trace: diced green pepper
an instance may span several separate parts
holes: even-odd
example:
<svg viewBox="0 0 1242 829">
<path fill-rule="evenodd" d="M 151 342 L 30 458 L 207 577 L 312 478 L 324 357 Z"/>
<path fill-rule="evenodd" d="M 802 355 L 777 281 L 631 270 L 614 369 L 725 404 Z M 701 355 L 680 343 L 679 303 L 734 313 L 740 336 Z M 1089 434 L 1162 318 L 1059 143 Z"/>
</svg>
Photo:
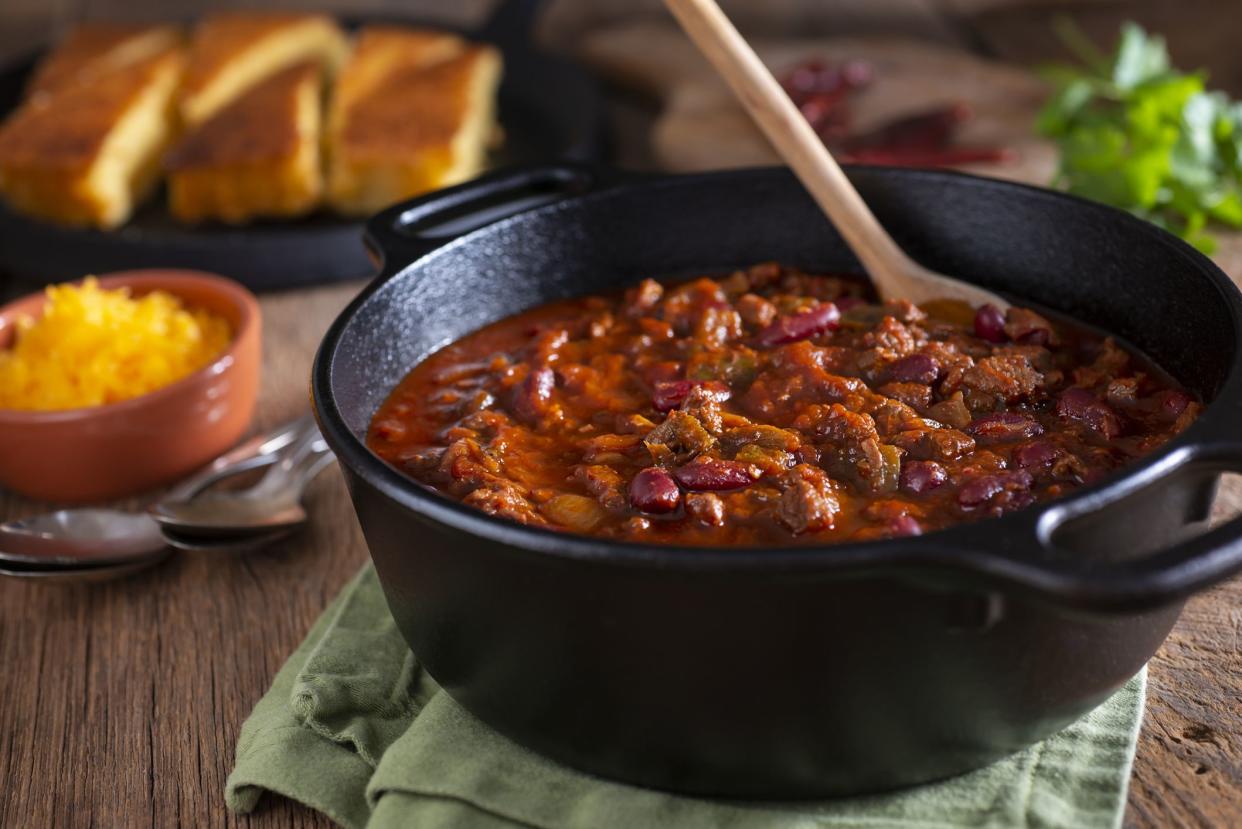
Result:
<svg viewBox="0 0 1242 829">
<path fill-rule="evenodd" d="M 898 447 L 887 444 L 880 444 L 879 450 L 883 460 L 880 474 L 877 479 L 877 492 L 893 492 L 897 490 L 900 478 L 902 452 Z"/>
</svg>

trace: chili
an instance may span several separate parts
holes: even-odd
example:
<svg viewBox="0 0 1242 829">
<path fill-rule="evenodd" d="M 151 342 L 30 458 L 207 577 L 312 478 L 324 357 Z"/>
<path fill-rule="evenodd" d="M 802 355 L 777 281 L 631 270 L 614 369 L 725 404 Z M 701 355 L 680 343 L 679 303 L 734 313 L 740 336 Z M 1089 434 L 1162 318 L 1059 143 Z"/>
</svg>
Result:
<svg viewBox="0 0 1242 829">
<path fill-rule="evenodd" d="M 648 279 L 624 293 L 552 303 L 487 326 L 428 357 L 400 383 L 374 417 L 367 442 L 380 457 L 429 487 L 493 515 L 529 524 L 619 539 L 682 545 L 787 545 L 912 535 L 1015 510 L 1091 482 L 1168 441 L 1196 418 L 1201 404 L 1148 361 L 1105 335 L 1025 309 L 968 308 L 958 303 L 874 302 L 859 280 L 764 264 L 717 279 L 703 278 L 668 286 Z"/>
</svg>

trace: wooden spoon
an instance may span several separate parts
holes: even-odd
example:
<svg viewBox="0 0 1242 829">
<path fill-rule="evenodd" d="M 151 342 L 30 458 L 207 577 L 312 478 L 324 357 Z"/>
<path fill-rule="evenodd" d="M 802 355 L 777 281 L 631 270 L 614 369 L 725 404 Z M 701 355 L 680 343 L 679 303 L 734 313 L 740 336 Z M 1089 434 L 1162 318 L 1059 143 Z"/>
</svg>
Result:
<svg viewBox="0 0 1242 829">
<path fill-rule="evenodd" d="M 777 81 L 719 7 L 715 0 L 664 0 L 678 22 L 735 93 L 741 103 L 813 197 L 864 266 L 882 299 L 907 299 L 919 304 L 934 300 L 957 299 L 975 306 L 992 303 L 1004 312 L 1010 304 L 994 293 L 924 268 L 908 256 L 885 231 L 818 136 Z"/>
</svg>

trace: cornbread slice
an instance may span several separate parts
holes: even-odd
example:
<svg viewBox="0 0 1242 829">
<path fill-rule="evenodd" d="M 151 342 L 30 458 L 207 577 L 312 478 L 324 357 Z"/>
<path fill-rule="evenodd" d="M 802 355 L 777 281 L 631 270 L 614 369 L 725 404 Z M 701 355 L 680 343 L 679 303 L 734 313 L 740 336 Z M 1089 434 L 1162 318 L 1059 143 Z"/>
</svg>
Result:
<svg viewBox="0 0 1242 829">
<path fill-rule="evenodd" d="M 235 12 L 206 16 L 192 32 L 189 63 L 180 96 L 179 108 L 183 123 L 188 126 L 200 125 L 251 86 L 280 71 L 302 62 L 315 62 L 331 73 L 343 62 L 348 46 L 345 36 L 335 22 L 325 15 L 270 12 Z"/>
<path fill-rule="evenodd" d="M 467 46 L 466 41 L 455 35 L 442 31 L 383 25 L 371 25 L 358 30 L 353 50 L 338 77 L 333 92 L 329 118 L 330 132 L 337 131 L 354 105 L 365 97 L 379 84 L 396 72 L 407 70 L 416 71 L 460 54 Z"/>
<path fill-rule="evenodd" d="M 173 136 L 173 98 L 185 62 L 180 48 L 171 48 L 79 82 L 58 87 L 55 94 L 37 96 L 21 105 L 0 128 L 0 193 L 18 211 L 61 223 L 109 228 L 122 224 L 156 183 L 162 155 Z"/>
<path fill-rule="evenodd" d="M 76 26 L 37 67 L 27 86 L 27 98 L 34 99 L 48 95 L 69 85 L 90 81 L 94 77 L 120 69 L 177 47 L 182 43 L 181 31 L 175 27 L 164 25 L 132 25 L 99 22 Z"/>
<path fill-rule="evenodd" d="M 192 222 L 214 219 L 237 224 L 261 217 L 286 217 L 304 214 L 318 205 L 322 192 L 321 153 L 321 67 L 308 61 L 288 68 L 246 91 L 179 142 L 166 161 L 170 210 L 177 218 Z"/>
<path fill-rule="evenodd" d="M 500 53 L 490 46 L 474 45 L 444 33 L 378 28 L 362 32 L 356 52 L 336 83 L 328 128 L 328 200 L 335 209 L 345 214 L 367 214 L 414 195 L 468 179 L 481 169 L 488 144 L 496 133 L 495 100 L 502 69 Z"/>
</svg>

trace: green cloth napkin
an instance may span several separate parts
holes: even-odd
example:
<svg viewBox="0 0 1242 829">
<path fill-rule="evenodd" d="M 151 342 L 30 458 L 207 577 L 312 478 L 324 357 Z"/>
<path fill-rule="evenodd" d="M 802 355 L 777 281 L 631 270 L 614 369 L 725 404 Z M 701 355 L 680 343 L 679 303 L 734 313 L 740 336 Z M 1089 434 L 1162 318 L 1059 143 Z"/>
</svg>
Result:
<svg viewBox="0 0 1242 829">
<path fill-rule="evenodd" d="M 396 630 L 373 568 L 367 565 L 330 606 L 282 669 L 241 730 L 235 766 L 225 789 L 229 808 L 250 813 L 266 790 L 297 800 L 351 829 L 401 827 L 535 827 L 539 829 L 582 827 L 723 827 L 727 829 L 802 829 L 806 827 L 899 827 L 909 829 L 960 827 L 1114 827 L 1120 825 L 1143 705 L 1146 672 L 1140 673 L 1104 704 L 1061 733 L 989 767 L 947 781 L 882 796 L 787 804 L 732 802 L 682 797 L 601 780 L 561 767 L 510 742 L 461 709 L 425 673 Z"/>
</svg>

